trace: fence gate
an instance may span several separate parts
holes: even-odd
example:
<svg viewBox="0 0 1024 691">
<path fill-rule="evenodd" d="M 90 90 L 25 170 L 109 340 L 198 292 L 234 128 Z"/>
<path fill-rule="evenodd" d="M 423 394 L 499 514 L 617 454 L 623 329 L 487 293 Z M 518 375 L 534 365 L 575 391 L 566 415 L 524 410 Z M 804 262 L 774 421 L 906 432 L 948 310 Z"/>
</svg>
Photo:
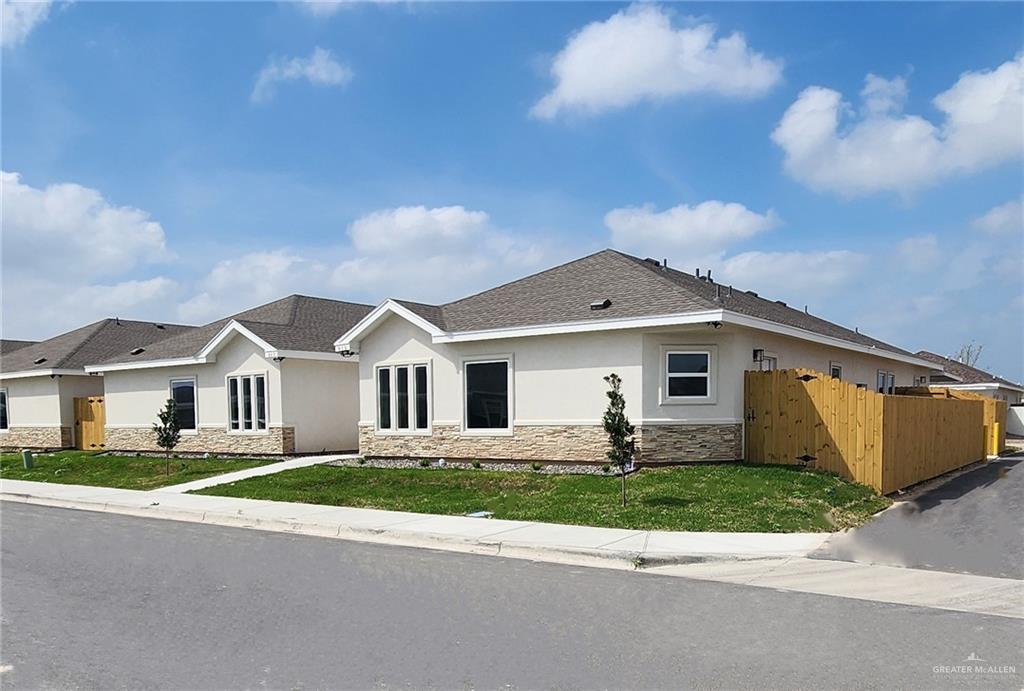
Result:
<svg viewBox="0 0 1024 691">
<path fill-rule="evenodd" d="M 76 448 L 84 450 L 104 450 L 105 437 L 104 433 L 105 421 L 104 397 L 85 397 L 83 398 L 74 398 L 75 424 L 75 442 Z"/>
</svg>

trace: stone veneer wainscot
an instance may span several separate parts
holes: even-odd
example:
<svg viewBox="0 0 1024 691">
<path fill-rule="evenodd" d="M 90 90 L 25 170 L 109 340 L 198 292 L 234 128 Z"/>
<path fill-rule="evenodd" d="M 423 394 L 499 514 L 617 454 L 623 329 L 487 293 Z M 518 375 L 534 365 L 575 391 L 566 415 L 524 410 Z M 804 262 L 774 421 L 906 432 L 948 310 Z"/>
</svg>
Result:
<svg viewBox="0 0 1024 691">
<path fill-rule="evenodd" d="M 416 434 L 378 434 L 372 425 L 360 425 L 360 454 L 369 457 L 455 458 L 492 460 L 503 459 L 527 461 L 570 462 L 607 462 L 608 439 L 603 427 L 596 425 L 568 425 L 516 426 L 512 435 L 488 435 L 462 434 L 459 425 L 434 425 L 432 435 Z M 640 428 L 636 432 L 638 461 L 652 463 L 736 460 L 742 458 L 742 426 L 738 424 L 720 425 L 660 425 Z"/>
<path fill-rule="evenodd" d="M 11 427 L 0 435 L 0 449 L 51 449 L 68 448 L 73 445 L 72 432 L 70 427 Z"/>
<path fill-rule="evenodd" d="M 200 428 L 196 434 L 182 434 L 175 451 L 194 453 L 221 453 L 237 455 L 275 455 L 292 454 L 295 450 L 295 433 L 293 427 L 270 427 L 266 433 L 228 433 L 224 428 Z M 162 451 L 156 446 L 153 430 L 146 428 L 120 428 L 107 426 L 105 430 L 105 450 L 110 451 Z"/>
</svg>

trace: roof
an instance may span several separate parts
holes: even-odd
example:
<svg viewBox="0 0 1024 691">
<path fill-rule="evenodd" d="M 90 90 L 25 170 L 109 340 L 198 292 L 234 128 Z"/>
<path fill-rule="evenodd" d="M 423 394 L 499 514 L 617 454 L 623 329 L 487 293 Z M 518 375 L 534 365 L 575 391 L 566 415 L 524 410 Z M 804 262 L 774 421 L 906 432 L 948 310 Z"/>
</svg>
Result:
<svg viewBox="0 0 1024 691">
<path fill-rule="evenodd" d="M 765 299 L 752 292 L 740 290 L 664 266 L 655 260 L 636 257 L 614 250 L 607 249 L 553 268 L 447 304 L 435 305 L 395 301 L 446 332 L 469 332 L 508 328 L 604 321 L 725 310 L 912 358 L 913 353 L 789 306 L 782 302 Z M 608 298 L 612 304 L 604 309 L 592 310 L 590 304 Z"/>
<path fill-rule="evenodd" d="M 37 343 L 37 341 L 6 339 L 0 339 L 0 356 L 11 353 L 24 347 Z"/>
<path fill-rule="evenodd" d="M 201 351 L 233 320 L 279 350 L 334 353 L 333 344 L 338 335 L 351 327 L 372 310 L 372 306 L 329 299 L 297 295 L 292 295 L 210 323 L 152 344 L 142 353 L 132 356 L 127 348 L 90 363 L 97 365 L 141 361 L 152 361 L 193 357 Z"/>
<path fill-rule="evenodd" d="M 922 359 L 930 361 L 941 366 L 943 371 L 956 377 L 961 384 L 998 384 L 1020 390 L 1022 385 L 1002 378 L 985 371 L 950 358 L 927 351 L 917 351 L 916 356 Z"/>
<path fill-rule="evenodd" d="M 3 350 L 0 368 L 5 373 L 20 372 L 82 369 L 86 365 L 101 361 L 119 352 L 125 352 L 194 330 L 192 326 L 176 325 L 108 318 L 90 324 L 43 341 L 23 346 L 11 351 Z"/>
</svg>

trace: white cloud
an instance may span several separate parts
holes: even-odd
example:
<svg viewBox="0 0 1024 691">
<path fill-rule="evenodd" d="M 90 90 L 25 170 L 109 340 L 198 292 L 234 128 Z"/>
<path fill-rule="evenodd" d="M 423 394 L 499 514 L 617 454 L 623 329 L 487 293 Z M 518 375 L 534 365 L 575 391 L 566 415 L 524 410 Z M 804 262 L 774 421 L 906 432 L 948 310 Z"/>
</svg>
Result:
<svg viewBox="0 0 1024 691">
<path fill-rule="evenodd" d="M 992 209 L 972 221 L 972 227 L 976 230 L 995 235 L 1010 234 L 1016 233 L 1019 239 L 1024 233 L 1024 203 L 1020 200 L 1007 202 Z"/>
<path fill-rule="evenodd" d="M 160 304 L 168 308 L 177 283 L 165 277 L 128 276 L 151 264 L 169 260 L 163 228 L 145 212 L 136 208 L 112 205 L 99 191 L 68 182 L 39 188 L 23 183 L 17 173 L 0 172 L 3 216 L 2 330 L 13 337 L 44 337 L 116 313 L 126 317 Z"/>
<path fill-rule="evenodd" d="M 299 10 L 314 17 L 323 18 L 332 16 L 344 8 L 351 7 L 352 3 L 346 0 L 300 0 L 293 3 Z"/>
<path fill-rule="evenodd" d="M 480 236 L 488 227 L 490 222 L 487 213 L 480 211 L 469 211 L 461 206 L 430 208 L 422 206 L 413 206 L 374 211 L 354 221 L 349 231 L 354 247 L 360 251 L 372 253 L 394 251 L 413 252 L 462 245 Z"/>
<path fill-rule="evenodd" d="M 864 101 L 861 118 L 854 120 L 851 107 L 843 101 L 839 92 L 816 85 L 805 89 L 786 111 L 771 137 L 784 151 L 786 172 L 816 190 L 831 191 L 851 197 L 891 190 L 905 195 L 951 176 L 976 171 L 1019 157 L 1024 149 L 1024 53 L 992 70 L 964 73 L 951 88 L 932 99 L 935 107 L 945 115 L 939 126 L 921 117 L 902 113 L 907 88 L 902 79 L 887 80 L 869 74 L 861 95 Z"/>
<path fill-rule="evenodd" d="M 896 247 L 898 259 L 901 267 L 913 271 L 925 271 L 936 267 L 941 260 L 942 256 L 940 251 L 937 237 L 932 234 L 925 234 L 905 238 L 898 243 Z"/>
<path fill-rule="evenodd" d="M 553 90 L 534 105 L 530 114 L 541 119 L 550 119 L 565 111 L 593 113 L 625 107 L 645 99 L 658 100 L 690 94 L 715 94 L 728 97 L 749 98 L 762 95 L 781 80 L 782 62 L 752 50 L 740 32 L 716 38 L 717 28 L 709 23 L 675 28 L 669 11 L 655 5 L 635 4 L 605 20 L 591 23 L 572 35 L 553 61 L 550 71 L 556 83 Z"/>
<path fill-rule="evenodd" d="M 867 256 L 848 250 L 802 251 L 774 252 L 751 251 L 735 255 L 725 260 L 716 278 L 719 283 L 728 283 L 748 289 L 752 288 L 770 299 L 783 298 L 795 303 L 812 303 L 857 279 L 867 264 Z"/>
<path fill-rule="evenodd" d="M 280 249 L 269 251 L 252 253 L 219 261 L 199 284 L 199 292 L 178 307 L 178 319 L 192 323 L 205 323 L 295 293 L 322 294 L 330 275 L 329 267 L 316 259 L 305 257 L 291 250 Z"/>
<path fill-rule="evenodd" d="M 47 19 L 52 4 L 49 0 L 25 2 L 12 2 L 8 0 L 0 0 L 0 17 L 3 21 L 0 25 L 0 46 L 7 47 L 13 47 L 24 41 L 35 27 Z"/>
<path fill-rule="evenodd" d="M 308 58 L 297 57 L 287 58 L 273 56 L 259 73 L 250 98 L 253 103 L 263 103 L 272 99 L 276 92 L 277 85 L 282 82 L 302 80 L 318 86 L 343 86 L 353 79 L 353 71 L 346 65 L 339 63 L 330 51 L 316 46 Z"/>
<path fill-rule="evenodd" d="M 761 214 L 750 210 L 741 204 L 709 200 L 693 206 L 682 204 L 657 213 L 652 205 L 614 209 L 606 214 L 604 221 L 610 231 L 613 244 L 623 250 L 656 257 L 667 257 L 688 262 L 699 261 L 718 255 L 737 243 L 778 226 L 781 222 L 773 209 Z"/>
</svg>

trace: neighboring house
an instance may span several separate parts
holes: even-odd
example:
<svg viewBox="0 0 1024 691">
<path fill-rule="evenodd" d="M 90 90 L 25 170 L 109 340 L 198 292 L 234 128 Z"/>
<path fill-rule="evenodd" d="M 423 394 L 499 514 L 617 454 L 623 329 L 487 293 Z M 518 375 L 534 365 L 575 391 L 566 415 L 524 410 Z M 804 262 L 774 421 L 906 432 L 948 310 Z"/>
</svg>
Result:
<svg viewBox="0 0 1024 691">
<path fill-rule="evenodd" d="M 916 355 L 937 365 L 942 371 L 933 372 L 928 381 L 930 386 L 969 391 L 1007 402 L 1012 405 L 1021 403 L 1024 398 L 1024 385 L 1012 382 L 985 371 L 928 351 L 919 351 Z"/>
<path fill-rule="evenodd" d="M 103 375 L 106 407 L 105 447 L 112 451 L 157 451 L 152 426 L 169 397 L 176 399 L 182 431 L 178 451 L 242 454 L 285 454 L 356 449 L 358 441 L 358 365 L 355 359 L 341 356 L 332 348 L 335 339 L 365 316 L 373 307 L 334 300 L 293 295 L 192 330 L 136 351 L 123 351 L 92 362 L 87 371 Z"/>
<path fill-rule="evenodd" d="M 151 343 L 186 331 L 192 327 L 111 318 L 99 321 L 40 342 L 0 341 L 0 448 L 63 448 L 75 446 L 76 438 L 73 399 L 77 397 L 103 396 L 104 388 L 102 377 L 87 375 L 84 365 L 102 360 L 116 353 L 147 346 Z"/>
<path fill-rule="evenodd" d="M 427 305 L 395 300 L 384 301 L 336 342 L 337 350 L 358 353 L 360 364 L 360 450 L 364 455 L 565 461 L 602 461 L 608 442 L 600 422 L 607 404 L 605 376 L 613 371 L 622 377 L 628 415 L 637 428 L 637 450 L 643 463 L 740 459 L 742 455 L 743 373 L 749 369 L 809 367 L 870 388 L 888 390 L 926 380 L 932 365 L 914 354 L 785 305 L 647 260 L 607 250 L 446 305 Z"/>
</svg>

